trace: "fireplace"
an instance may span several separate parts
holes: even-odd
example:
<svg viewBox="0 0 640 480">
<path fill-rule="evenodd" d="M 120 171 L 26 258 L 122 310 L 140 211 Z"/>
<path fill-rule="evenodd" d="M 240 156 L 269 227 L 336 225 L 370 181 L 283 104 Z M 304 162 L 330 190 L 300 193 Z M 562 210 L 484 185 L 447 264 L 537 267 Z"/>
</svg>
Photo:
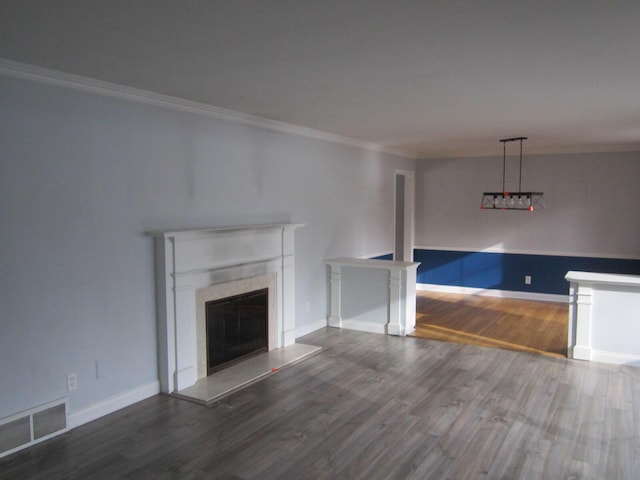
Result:
<svg viewBox="0 0 640 480">
<path fill-rule="evenodd" d="M 266 321 L 267 339 L 266 345 L 268 351 L 283 345 L 278 340 L 278 309 L 276 293 L 278 276 L 274 271 L 266 274 L 237 280 L 214 284 L 203 288 L 197 289 L 195 293 L 196 353 L 197 378 L 201 379 L 211 374 L 208 364 L 207 327 L 207 305 L 211 302 L 222 301 L 226 299 L 240 297 L 259 291 L 267 291 Z"/>
<path fill-rule="evenodd" d="M 208 363 L 206 307 L 209 302 L 267 289 L 266 349 L 270 351 L 295 344 L 295 292 L 294 231 L 303 224 L 278 224 L 272 225 L 149 232 L 155 239 L 158 334 L 158 371 L 161 388 L 164 393 L 173 393 L 193 386 L 199 379 L 207 377 L 210 371 Z"/>
<path fill-rule="evenodd" d="M 268 288 L 211 301 L 205 303 L 207 375 L 250 357 L 268 351 Z"/>
</svg>

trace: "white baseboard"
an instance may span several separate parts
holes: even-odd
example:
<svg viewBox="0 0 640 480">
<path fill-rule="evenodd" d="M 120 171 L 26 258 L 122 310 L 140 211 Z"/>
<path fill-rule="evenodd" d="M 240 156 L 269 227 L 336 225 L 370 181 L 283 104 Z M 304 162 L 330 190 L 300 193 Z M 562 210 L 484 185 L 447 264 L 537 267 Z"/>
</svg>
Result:
<svg viewBox="0 0 640 480">
<path fill-rule="evenodd" d="M 588 347 L 579 345 L 569 346 L 567 354 L 568 358 L 579 360 L 584 360 L 588 361 L 591 360 L 591 349 Z"/>
<path fill-rule="evenodd" d="M 160 393 L 159 381 L 155 381 L 118 395 L 115 395 L 104 400 L 93 404 L 82 410 L 69 414 L 67 418 L 68 422 L 68 428 L 72 429 L 89 422 L 145 399 Z"/>
<path fill-rule="evenodd" d="M 379 333 L 386 334 L 386 324 L 382 324 L 358 320 L 348 319 L 342 319 L 340 328 L 361 331 L 373 333 Z"/>
<path fill-rule="evenodd" d="M 328 324 L 326 319 L 322 319 L 307 325 L 303 326 L 295 329 L 295 337 L 298 338 L 311 333 L 318 330 L 325 328 Z"/>
<path fill-rule="evenodd" d="M 420 291 L 429 291 L 475 295 L 518 299 L 538 301 L 564 303 L 570 303 L 570 295 L 545 294 L 541 293 L 489 289 L 485 289 L 468 287 L 428 284 L 417 284 L 416 289 Z"/>
<path fill-rule="evenodd" d="M 605 363 L 620 365 L 626 365 L 640 367 L 640 355 L 603 351 L 591 349 L 591 361 Z"/>
</svg>

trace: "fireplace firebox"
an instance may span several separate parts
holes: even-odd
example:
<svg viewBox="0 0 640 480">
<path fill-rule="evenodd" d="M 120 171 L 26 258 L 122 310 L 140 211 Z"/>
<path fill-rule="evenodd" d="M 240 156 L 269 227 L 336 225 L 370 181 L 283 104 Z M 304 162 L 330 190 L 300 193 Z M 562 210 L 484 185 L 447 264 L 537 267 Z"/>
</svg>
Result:
<svg viewBox="0 0 640 480">
<path fill-rule="evenodd" d="M 206 302 L 205 307 L 207 350 L 207 371 L 208 375 L 249 357 L 268 351 L 268 288 Z"/>
</svg>

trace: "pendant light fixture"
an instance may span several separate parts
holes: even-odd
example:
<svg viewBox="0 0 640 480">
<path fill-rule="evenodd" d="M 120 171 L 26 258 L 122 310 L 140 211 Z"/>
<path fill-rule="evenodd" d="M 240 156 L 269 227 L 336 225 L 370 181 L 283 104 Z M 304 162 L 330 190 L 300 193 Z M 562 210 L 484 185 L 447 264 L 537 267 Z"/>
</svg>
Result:
<svg viewBox="0 0 640 480">
<path fill-rule="evenodd" d="M 503 169 L 502 192 L 484 192 L 481 204 L 481 209 L 510 210 L 517 210 L 532 211 L 536 208 L 544 208 L 542 202 L 543 196 L 543 192 L 522 192 L 522 147 L 523 141 L 528 137 L 514 137 L 500 140 L 503 144 Z M 519 174 L 519 186 L 517 192 L 507 192 L 505 184 L 506 178 L 506 143 L 520 141 Z"/>
</svg>

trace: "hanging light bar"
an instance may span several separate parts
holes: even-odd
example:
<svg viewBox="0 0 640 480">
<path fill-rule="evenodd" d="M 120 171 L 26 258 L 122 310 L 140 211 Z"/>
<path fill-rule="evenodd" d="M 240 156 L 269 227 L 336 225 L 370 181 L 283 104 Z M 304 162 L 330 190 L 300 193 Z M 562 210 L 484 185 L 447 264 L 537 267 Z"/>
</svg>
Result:
<svg viewBox="0 0 640 480">
<path fill-rule="evenodd" d="M 543 196 L 543 192 L 523 192 L 521 187 L 522 185 L 522 146 L 523 142 L 528 137 L 515 137 L 500 140 L 503 144 L 503 171 L 502 192 L 484 192 L 481 204 L 481 209 L 518 210 L 532 211 L 536 208 L 544 208 L 542 202 Z M 506 192 L 506 142 L 520 141 L 519 184 L 518 192 Z"/>
</svg>

